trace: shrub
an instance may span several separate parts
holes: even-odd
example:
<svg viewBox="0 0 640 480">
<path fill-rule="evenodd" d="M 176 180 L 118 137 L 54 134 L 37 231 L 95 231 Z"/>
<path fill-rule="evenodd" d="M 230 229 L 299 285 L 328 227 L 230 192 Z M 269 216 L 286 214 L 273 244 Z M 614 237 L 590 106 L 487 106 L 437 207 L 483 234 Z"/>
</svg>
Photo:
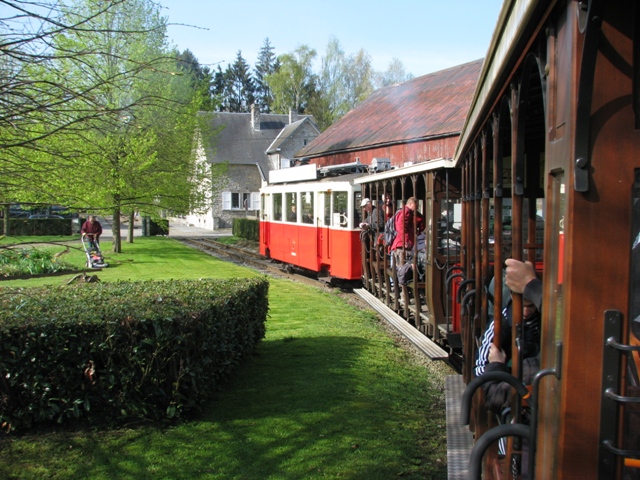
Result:
<svg viewBox="0 0 640 480">
<path fill-rule="evenodd" d="M 18 249 L 7 248 L 0 250 L 0 276 L 7 277 L 22 275 L 35 275 L 65 271 L 75 271 L 75 267 L 63 261 L 56 259 L 53 252 L 42 250 L 22 248 Z"/>
<path fill-rule="evenodd" d="M 232 233 L 235 236 L 247 239 L 248 240 L 259 241 L 259 221 L 254 219 L 238 218 L 233 218 Z"/>
<path fill-rule="evenodd" d="M 125 282 L 25 289 L 4 290 L 0 296 L 0 423 L 6 430 L 25 429 L 37 424 L 51 422 L 65 423 L 75 420 L 91 423 L 119 423 L 135 419 L 161 420 L 179 417 L 198 408 L 204 401 L 209 399 L 243 357 L 250 353 L 265 334 L 268 280 L 255 279 L 149 282 L 143 283 Z"/>
</svg>

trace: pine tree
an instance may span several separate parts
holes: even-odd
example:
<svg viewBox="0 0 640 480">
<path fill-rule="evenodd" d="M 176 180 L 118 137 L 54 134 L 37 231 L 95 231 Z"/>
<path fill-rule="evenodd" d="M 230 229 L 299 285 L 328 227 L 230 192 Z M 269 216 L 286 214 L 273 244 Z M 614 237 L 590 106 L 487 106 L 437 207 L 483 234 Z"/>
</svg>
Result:
<svg viewBox="0 0 640 480">
<path fill-rule="evenodd" d="M 215 110 L 220 111 L 224 111 L 227 103 L 225 99 L 225 95 L 226 75 L 218 63 L 217 69 L 213 75 L 211 90 L 214 97 L 214 101 L 217 106 Z"/>
<path fill-rule="evenodd" d="M 275 73 L 279 67 L 279 63 L 274 53 L 274 48 L 270 43 L 269 38 L 265 38 L 264 44 L 259 53 L 258 60 L 254 69 L 255 89 L 255 95 L 257 103 L 261 106 L 262 111 L 269 113 L 273 102 L 273 95 L 265 79 L 266 76 Z"/>
<path fill-rule="evenodd" d="M 228 67 L 225 73 L 225 98 L 227 110 L 231 112 L 248 112 L 255 99 L 254 95 L 255 89 L 254 82 L 250 72 L 249 65 L 242 56 L 242 52 L 238 51 L 236 59 L 234 63 Z"/>
</svg>

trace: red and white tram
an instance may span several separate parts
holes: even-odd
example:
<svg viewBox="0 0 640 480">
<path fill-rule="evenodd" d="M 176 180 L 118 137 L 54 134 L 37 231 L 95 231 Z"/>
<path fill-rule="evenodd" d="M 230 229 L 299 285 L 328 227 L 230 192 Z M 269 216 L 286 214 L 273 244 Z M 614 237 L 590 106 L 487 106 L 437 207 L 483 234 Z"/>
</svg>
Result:
<svg viewBox="0 0 640 480">
<path fill-rule="evenodd" d="M 270 185 L 261 189 L 260 253 L 272 259 L 317 273 L 321 276 L 350 280 L 360 280 L 362 275 L 359 235 L 361 188 L 354 180 L 366 174 L 366 166 L 356 163 L 332 167 L 319 168 L 315 165 L 305 165 L 270 173 Z"/>
</svg>

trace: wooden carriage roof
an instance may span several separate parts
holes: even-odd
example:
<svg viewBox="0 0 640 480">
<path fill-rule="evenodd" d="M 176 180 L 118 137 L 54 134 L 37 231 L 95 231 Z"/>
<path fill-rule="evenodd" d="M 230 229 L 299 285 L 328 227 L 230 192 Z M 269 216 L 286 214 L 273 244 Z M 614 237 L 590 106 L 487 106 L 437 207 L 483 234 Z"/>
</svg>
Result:
<svg viewBox="0 0 640 480">
<path fill-rule="evenodd" d="M 462 129 L 483 62 L 481 59 L 461 65 L 413 79 L 403 83 L 380 88 L 373 93 L 363 102 L 348 113 L 295 155 L 296 158 L 313 157 L 393 144 L 413 142 L 434 138 L 459 134 Z"/>
</svg>

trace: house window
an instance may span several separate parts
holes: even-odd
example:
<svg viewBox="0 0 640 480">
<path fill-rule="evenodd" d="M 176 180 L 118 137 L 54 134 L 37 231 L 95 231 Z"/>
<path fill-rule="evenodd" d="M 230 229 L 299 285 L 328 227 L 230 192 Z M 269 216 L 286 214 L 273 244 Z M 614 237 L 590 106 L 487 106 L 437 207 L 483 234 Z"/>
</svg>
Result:
<svg viewBox="0 0 640 480">
<path fill-rule="evenodd" d="M 223 192 L 222 194 L 223 210 L 259 210 L 260 206 L 260 196 L 259 192 Z"/>
</svg>

